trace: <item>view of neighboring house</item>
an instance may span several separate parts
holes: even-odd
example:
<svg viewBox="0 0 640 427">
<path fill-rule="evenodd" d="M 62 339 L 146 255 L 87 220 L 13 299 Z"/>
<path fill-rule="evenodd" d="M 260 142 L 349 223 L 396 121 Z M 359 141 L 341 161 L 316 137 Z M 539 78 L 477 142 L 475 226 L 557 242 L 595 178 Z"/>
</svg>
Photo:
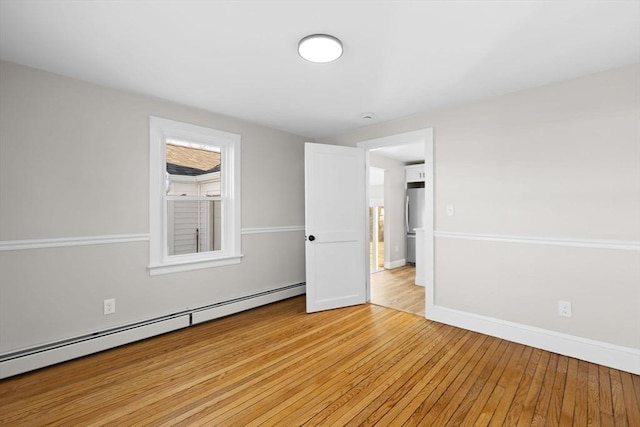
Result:
<svg viewBox="0 0 640 427">
<path fill-rule="evenodd" d="M 197 146 L 191 143 L 176 142 L 166 143 L 167 181 L 166 193 L 168 198 L 167 213 L 168 229 L 168 255 L 177 255 L 220 250 L 221 238 L 220 227 L 221 223 L 220 172 L 220 150 L 212 147 L 204 146 Z"/>
</svg>

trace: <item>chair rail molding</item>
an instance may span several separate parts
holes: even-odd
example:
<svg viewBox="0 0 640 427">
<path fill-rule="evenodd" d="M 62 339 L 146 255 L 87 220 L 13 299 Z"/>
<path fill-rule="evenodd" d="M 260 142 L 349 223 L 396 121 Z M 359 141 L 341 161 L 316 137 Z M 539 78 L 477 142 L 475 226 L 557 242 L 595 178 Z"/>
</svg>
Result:
<svg viewBox="0 0 640 427">
<path fill-rule="evenodd" d="M 608 240 L 555 237 L 519 236 L 503 235 L 468 233 L 441 231 L 435 231 L 434 236 L 438 238 L 447 238 L 473 240 L 490 241 L 510 243 L 517 243 L 577 247 L 581 247 L 605 249 L 611 249 L 640 251 L 640 241 L 626 240 Z"/>
<path fill-rule="evenodd" d="M 127 234 L 105 235 L 74 237 L 66 237 L 35 239 L 13 240 L 0 241 L 0 252 L 7 251 L 67 247 L 125 243 L 149 241 L 149 233 L 141 233 L 139 234 Z M 295 225 L 293 226 L 255 227 L 241 229 L 241 235 L 272 233 L 290 232 L 295 231 L 304 231 L 304 225 Z"/>
<path fill-rule="evenodd" d="M 117 235 L 106 235 L 94 236 L 72 237 L 53 238 L 0 241 L 0 251 L 10 251 L 30 249 L 35 249 L 64 247 L 94 245 L 149 241 L 149 234 L 119 234 Z"/>
<path fill-rule="evenodd" d="M 297 225 L 295 226 L 281 226 L 267 227 L 263 227 L 241 228 L 241 234 L 244 235 L 252 234 L 275 233 L 296 231 L 305 231 L 305 225 Z"/>
</svg>

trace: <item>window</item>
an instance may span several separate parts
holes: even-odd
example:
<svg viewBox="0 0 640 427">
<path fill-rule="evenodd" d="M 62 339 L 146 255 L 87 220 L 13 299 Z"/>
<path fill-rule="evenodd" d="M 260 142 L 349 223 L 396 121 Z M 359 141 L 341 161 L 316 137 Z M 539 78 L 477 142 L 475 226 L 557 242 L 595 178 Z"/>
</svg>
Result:
<svg viewBox="0 0 640 427">
<path fill-rule="evenodd" d="M 153 275 L 239 263 L 242 256 L 240 249 L 240 135 L 155 117 L 150 117 L 150 259 L 149 272 Z"/>
</svg>

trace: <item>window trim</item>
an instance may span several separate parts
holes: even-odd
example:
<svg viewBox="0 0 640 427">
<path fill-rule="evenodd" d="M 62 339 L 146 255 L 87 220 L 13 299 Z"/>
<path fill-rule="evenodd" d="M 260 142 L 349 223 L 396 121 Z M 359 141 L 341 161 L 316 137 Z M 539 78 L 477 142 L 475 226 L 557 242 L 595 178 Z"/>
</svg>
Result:
<svg viewBox="0 0 640 427">
<path fill-rule="evenodd" d="M 241 215 L 240 172 L 241 136 L 237 134 L 162 118 L 150 116 L 149 125 L 150 134 L 149 195 L 149 225 L 150 229 L 149 248 L 150 253 L 148 269 L 150 275 L 163 274 L 235 264 L 239 263 L 242 257 L 241 248 Z M 167 256 L 167 204 L 164 190 L 166 177 L 166 153 L 165 144 L 167 139 L 180 139 L 220 147 L 221 153 L 221 173 L 222 225 L 222 250 L 216 251 Z"/>
</svg>

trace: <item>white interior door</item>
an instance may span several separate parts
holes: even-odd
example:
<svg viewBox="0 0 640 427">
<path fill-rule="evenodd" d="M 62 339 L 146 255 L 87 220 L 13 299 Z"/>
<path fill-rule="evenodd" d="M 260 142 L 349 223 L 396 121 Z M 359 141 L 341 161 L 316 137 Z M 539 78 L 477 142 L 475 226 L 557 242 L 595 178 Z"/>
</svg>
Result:
<svg viewBox="0 0 640 427">
<path fill-rule="evenodd" d="M 306 302 L 307 312 L 312 312 L 365 303 L 366 299 L 366 250 L 367 240 L 365 218 L 366 207 L 365 192 L 365 166 L 364 149 L 330 145 L 305 143 L 305 196 Z"/>
</svg>

